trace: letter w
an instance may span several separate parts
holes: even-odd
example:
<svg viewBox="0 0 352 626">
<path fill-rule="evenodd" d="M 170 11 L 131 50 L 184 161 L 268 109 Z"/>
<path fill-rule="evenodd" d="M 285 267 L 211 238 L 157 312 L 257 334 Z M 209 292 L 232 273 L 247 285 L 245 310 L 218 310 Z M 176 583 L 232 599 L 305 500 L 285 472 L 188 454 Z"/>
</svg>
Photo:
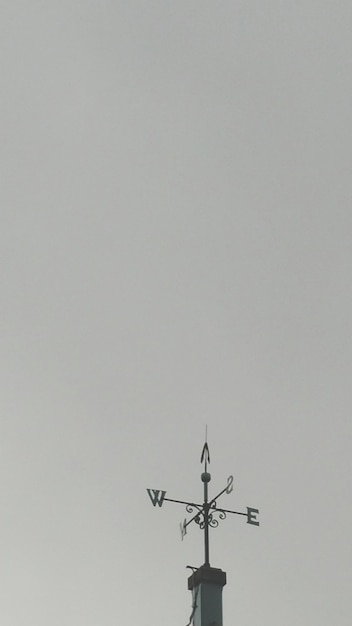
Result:
<svg viewBox="0 0 352 626">
<path fill-rule="evenodd" d="M 163 503 L 166 493 L 166 491 L 162 491 L 153 489 L 147 489 L 148 494 L 152 502 L 153 506 L 159 505 L 159 507 L 161 507 Z"/>
</svg>

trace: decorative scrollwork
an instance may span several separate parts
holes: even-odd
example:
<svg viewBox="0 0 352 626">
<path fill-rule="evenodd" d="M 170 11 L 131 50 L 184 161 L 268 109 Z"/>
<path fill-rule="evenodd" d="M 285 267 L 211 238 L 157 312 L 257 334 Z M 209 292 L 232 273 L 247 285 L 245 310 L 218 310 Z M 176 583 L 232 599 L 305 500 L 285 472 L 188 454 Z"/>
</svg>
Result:
<svg viewBox="0 0 352 626">
<path fill-rule="evenodd" d="M 206 523 L 210 526 L 208 527 L 216 528 L 219 526 L 219 522 L 226 519 L 226 513 L 224 510 L 216 508 L 216 504 L 214 501 L 211 508 L 208 512 L 208 515 L 205 514 L 204 508 L 196 507 L 189 505 L 187 506 L 187 510 L 189 513 L 193 513 L 195 509 L 199 511 L 193 518 L 193 520 L 199 527 L 202 531 L 205 527 Z"/>
<path fill-rule="evenodd" d="M 213 514 L 210 514 L 208 519 L 209 521 L 209 526 L 213 528 L 215 528 L 219 526 L 219 521 L 215 518 L 214 518 Z"/>
<path fill-rule="evenodd" d="M 201 530 L 202 530 L 205 528 L 205 524 L 204 513 L 202 510 L 194 519 L 194 520 Z"/>
<path fill-rule="evenodd" d="M 186 511 L 191 514 L 194 513 L 196 512 L 194 511 L 198 511 L 200 515 L 203 511 L 203 508 L 200 506 L 196 505 L 192 503 L 193 504 L 188 504 L 186 507 Z"/>
<path fill-rule="evenodd" d="M 213 509 L 211 513 L 210 512 L 208 517 L 209 523 L 209 525 L 214 528 L 218 527 L 220 519 L 220 521 L 225 520 L 227 516 L 226 517 L 226 512 L 220 509 Z M 218 518 L 214 516 L 217 514 Z"/>
<path fill-rule="evenodd" d="M 190 514 L 194 513 L 194 516 L 187 523 L 186 521 L 185 527 L 186 527 L 193 521 L 202 529 L 204 529 L 205 525 L 204 512 L 204 508 L 199 505 L 197 505 L 193 503 L 189 504 L 187 504 L 186 509 L 186 511 Z"/>
<path fill-rule="evenodd" d="M 204 530 L 206 526 L 213 528 L 218 528 L 220 521 L 225 520 L 227 516 L 225 510 L 217 507 L 217 500 L 221 493 L 208 503 L 206 501 L 203 506 L 193 503 L 186 503 L 186 512 L 194 516 L 187 521 L 186 518 L 181 526 L 181 534 L 183 538 L 186 533 L 186 529 L 190 523 L 195 522 L 201 530 Z M 228 482 L 228 487 L 231 488 L 232 484 L 230 476 Z"/>
</svg>

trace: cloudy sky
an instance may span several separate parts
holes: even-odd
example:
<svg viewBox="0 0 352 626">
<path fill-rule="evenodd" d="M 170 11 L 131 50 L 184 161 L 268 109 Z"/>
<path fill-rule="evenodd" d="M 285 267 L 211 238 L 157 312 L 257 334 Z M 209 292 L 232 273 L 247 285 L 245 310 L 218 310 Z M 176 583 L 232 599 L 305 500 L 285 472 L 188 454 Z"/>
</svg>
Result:
<svg viewBox="0 0 352 626">
<path fill-rule="evenodd" d="M 2 0 L 0 6 L 1 124 L 1 215 L 0 622 L 5 626 L 113 626 L 117 624 L 186 626 L 192 608 L 185 566 L 203 564 L 201 531 L 195 526 L 181 543 L 178 523 L 186 516 L 182 506 L 168 503 L 153 509 L 145 488 L 165 488 L 169 498 L 201 499 L 200 458 L 207 423 L 213 495 L 225 485 L 228 474 L 234 474 L 234 492 L 224 496 L 227 509 L 260 508 L 259 529 L 233 515 L 211 533 L 211 564 L 228 572 L 224 601 L 224 624 L 275 626 L 352 624 L 351 569 L 352 251 L 351 172 L 352 150 L 352 5 L 348 0 L 189 1 L 149 0 Z"/>
</svg>

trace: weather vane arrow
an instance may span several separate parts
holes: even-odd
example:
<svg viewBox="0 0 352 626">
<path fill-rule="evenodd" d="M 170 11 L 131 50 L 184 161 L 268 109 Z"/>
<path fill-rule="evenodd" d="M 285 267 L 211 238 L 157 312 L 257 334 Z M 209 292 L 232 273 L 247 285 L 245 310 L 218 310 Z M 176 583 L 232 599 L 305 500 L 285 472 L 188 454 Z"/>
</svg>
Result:
<svg viewBox="0 0 352 626">
<path fill-rule="evenodd" d="M 201 463 L 204 463 L 204 470 L 201 475 L 201 479 L 203 483 L 203 494 L 204 498 L 202 504 L 173 499 L 166 497 L 166 491 L 151 489 L 147 489 L 148 494 L 154 507 L 158 506 L 161 507 L 165 501 L 172 502 L 185 505 L 188 513 L 192 515 L 189 519 L 186 519 L 180 524 L 182 540 L 186 534 L 188 526 L 194 521 L 204 533 L 204 548 L 205 560 L 204 565 L 210 568 L 209 555 L 209 529 L 219 527 L 219 520 L 225 520 L 228 513 L 247 517 L 248 524 L 259 526 L 258 516 L 260 511 L 256 508 L 248 507 L 246 512 L 235 511 L 223 508 L 218 506 L 217 502 L 220 497 L 225 494 L 230 494 L 233 490 L 233 477 L 231 474 L 227 479 L 227 485 L 214 497 L 209 500 L 208 487 L 212 475 L 208 472 L 208 464 L 210 464 L 210 454 L 208 444 L 206 439 L 203 447 L 201 457 Z"/>
</svg>

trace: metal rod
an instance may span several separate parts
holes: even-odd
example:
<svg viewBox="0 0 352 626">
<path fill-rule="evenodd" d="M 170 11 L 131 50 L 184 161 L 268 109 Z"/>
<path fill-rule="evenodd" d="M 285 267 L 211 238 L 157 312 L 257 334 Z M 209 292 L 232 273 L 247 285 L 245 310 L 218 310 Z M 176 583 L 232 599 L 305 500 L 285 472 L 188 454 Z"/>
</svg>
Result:
<svg viewBox="0 0 352 626">
<path fill-rule="evenodd" d="M 228 487 L 227 486 L 222 490 L 213 498 L 212 499 L 210 503 L 211 505 L 211 503 L 216 501 L 219 497 L 227 491 Z"/>
<path fill-rule="evenodd" d="M 205 564 L 206 566 L 210 566 L 209 553 L 209 515 L 208 492 L 208 482 L 204 481 L 204 530 Z"/>
<path fill-rule="evenodd" d="M 248 514 L 248 513 L 233 511 L 234 510 L 229 510 L 221 508 L 222 509 L 212 506 L 208 507 L 212 510 L 217 510 L 215 511 L 229 513 L 245 516 L 249 515 Z"/>
<path fill-rule="evenodd" d="M 172 502 L 179 503 L 187 505 L 192 506 L 199 509 L 200 510 L 202 509 L 202 505 L 197 503 L 189 502 L 173 499 L 168 498 L 164 497 L 163 500 Z"/>
</svg>

